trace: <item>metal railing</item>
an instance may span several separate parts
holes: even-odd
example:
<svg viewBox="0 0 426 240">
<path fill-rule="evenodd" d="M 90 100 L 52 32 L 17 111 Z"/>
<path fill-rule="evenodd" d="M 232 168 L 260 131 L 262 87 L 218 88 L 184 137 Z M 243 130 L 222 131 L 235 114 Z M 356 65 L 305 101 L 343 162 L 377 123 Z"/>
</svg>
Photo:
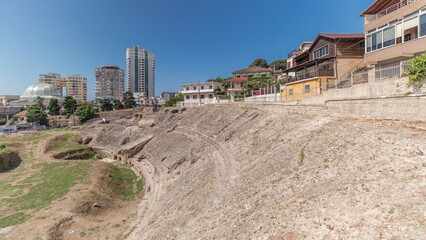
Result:
<svg viewBox="0 0 426 240">
<path fill-rule="evenodd" d="M 417 0 L 403 0 L 381 11 L 376 14 L 365 15 L 365 24 L 367 24 L 382 17 L 399 9 L 412 3 L 416 1 Z"/>
<path fill-rule="evenodd" d="M 348 76 L 347 77 L 334 80 L 328 80 L 323 87 L 323 90 L 336 89 L 348 88 L 353 86 L 354 85 L 368 82 L 368 69 L 361 69 L 354 72 L 352 73 Z"/>
<path fill-rule="evenodd" d="M 398 62 L 381 65 L 376 66 L 375 73 L 375 79 L 383 79 L 393 77 L 401 77 L 404 73 L 406 70 L 406 65 L 407 67 L 406 61 L 402 61 Z"/>
<path fill-rule="evenodd" d="M 303 80 L 318 77 L 327 77 L 334 76 L 334 70 L 332 69 L 322 69 L 318 71 L 320 72 L 319 73 L 315 71 L 307 72 L 296 72 L 295 77 L 289 76 L 287 79 L 286 77 L 287 82 L 290 82 Z"/>
</svg>

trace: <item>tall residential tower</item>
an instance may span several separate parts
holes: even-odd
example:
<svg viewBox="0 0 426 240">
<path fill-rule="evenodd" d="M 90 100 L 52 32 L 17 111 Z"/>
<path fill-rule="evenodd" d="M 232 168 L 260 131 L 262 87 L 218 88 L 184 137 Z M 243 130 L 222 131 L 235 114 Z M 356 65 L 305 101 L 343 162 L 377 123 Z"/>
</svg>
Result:
<svg viewBox="0 0 426 240">
<path fill-rule="evenodd" d="M 97 100 L 104 99 L 118 99 L 118 100 L 123 98 L 124 90 L 124 70 L 123 70 L 116 66 L 102 66 L 95 69 L 95 96 Z"/>
<path fill-rule="evenodd" d="M 143 49 L 140 49 L 139 46 L 133 46 L 135 47 L 128 48 L 126 52 L 126 63 L 127 77 L 126 75 L 127 83 L 127 90 L 134 93 L 141 93 L 145 97 L 150 98 L 155 96 L 155 55 Z"/>
</svg>

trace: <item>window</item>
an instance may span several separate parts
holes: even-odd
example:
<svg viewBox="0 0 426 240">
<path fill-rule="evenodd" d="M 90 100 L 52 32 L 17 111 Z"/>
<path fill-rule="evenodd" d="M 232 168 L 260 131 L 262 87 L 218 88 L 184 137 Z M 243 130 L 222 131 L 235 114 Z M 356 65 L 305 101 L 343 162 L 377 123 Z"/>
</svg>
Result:
<svg viewBox="0 0 426 240">
<path fill-rule="evenodd" d="M 422 36 L 426 36 L 426 14 L 424 14 L 420 16 L 420 29 L 419 33 L 421 34 L 419 34 L 422 38 Z"/>
<path fill-rule="evenodd" d="M 368 36 L 366 42 L 367 40 L 367 52 L 371 52 L 372 50 L 372 36 Z"/>
<path fill-rule="evenodd" d="M 289 89 L 288 91 L 288 95 L 293 95 L 293 89 Z"/>
<path fill-rule="evenodd" d="M 204 90 L 204 86 L 201 86 L 201 90 Z"/>
<path fill-rule="evenodd" d="M 314 52 L 314 58 L 317 59 L 315 58 L 320 58 L 324 56 L 329 55 L 329 46 L 327 46 L 329 45 L 325 46 L 315 51 Z"/>
<path fill-rule="evenodd" d="M 209 85 L 209 89 L 213 89 L 213 86 L 211 85 Z"/>
<path fill-rule="evenodd" d="M 311 91 L 310 85 L 305 85 L 304 88 L 304 92 L 306 93 L 310 93 Z"/>
<path fill-rule="evenodd" d="M 193 90 L 196 90 L 198 88 L 194 87 L 193 86 Z"/>
<path fill-rule="evenodd" d="M 212 99 L 213 98 L 213 94 L 209 94 L 209 99 Z"/>
<path fill-rule="evenodd" d="M 383 46 L 385 47 L 390 46 L 395 44 L 395 26 L 389 28 L 384 30 L 383 33 Z"/>
<path fill-rule="evenodd" d="M 187 94 L 186 99 L 190 99 L 190 96 L 188 95 Z"/>
<path fill-rule="evenodd" d="M 380 32 L 373 34 L 372 38 L 373 46 L 372 45 L 373 50 L 381 49 L 383 46 L 382 36 L 382 32 L 380 30 Z"/>
<path fill-rule="evenodd" d="M 193 99 L 197 99 L 197 95 L 193 95 Z"/>
<path fill-rule="evenodd" d="M 200 98 L 203 99 L 204 99 L 204 95 L 201 95 Z"/>
<path fill-rule="evenodd" d="M 189 87 L 186 87 L 186 90 L 189 91 Z"/>
<path fill-rule="evenodd" d="M 359 49 L 365 49 L 365 42 L 363 41 L 359 43 L 358 46 Z"/>
</svg>

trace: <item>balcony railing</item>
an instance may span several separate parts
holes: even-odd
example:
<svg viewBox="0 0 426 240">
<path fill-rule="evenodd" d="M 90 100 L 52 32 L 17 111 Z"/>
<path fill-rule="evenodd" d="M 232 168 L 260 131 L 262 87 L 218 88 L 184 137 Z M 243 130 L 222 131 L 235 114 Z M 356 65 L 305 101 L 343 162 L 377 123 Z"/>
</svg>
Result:
<svg viewBox="0 0 426 240">
<path fill-rule="evenodd" d="M 295 77 L 289 77 L 287 78 L 287 82 L 291 82 L 303 80 L 313 78 L 319 77 L 334 76 L 334 70 L 332 69 L 321 69 L 320 68 L 319 73 L 315 71 L 305 72 L 297 72 Z"/>
<path fill-rule="evenodd" d="M 367 24 L 382 17 L 399 9 L 412 3 L 416 1 L 417 0 L 403 0 L 383 10 L 376 14 L 366 15 L 365 16 L 365 24 Z"/>
</svg>

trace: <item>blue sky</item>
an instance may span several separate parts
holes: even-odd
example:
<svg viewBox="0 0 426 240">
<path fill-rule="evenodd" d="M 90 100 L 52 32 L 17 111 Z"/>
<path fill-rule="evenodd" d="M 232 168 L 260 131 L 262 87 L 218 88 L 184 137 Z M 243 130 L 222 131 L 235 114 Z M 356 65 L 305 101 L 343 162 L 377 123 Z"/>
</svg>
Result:
<svg viewBox="0 0 426 240">
<path fill-rule="evenodd" d="M 156 76 L 156 96 L 163 91 L 176 91 L 180 84 L 207 80 L 219 76 L 224 77 L 231 76 L 231 72 L 246 67 L 256 58 L 266 58 L 268 62 L 285 58 L 288 52 L 297 47 L 301 42 L 313 40 L 318 33 L 348 33 L 363 32 L 363 19 L 358 15 L 374 1 L 372 0 L 345 1 L 341 0 L 300 0 L 296 1 L 282 0 L 0 0 L 0 94 L 22 94 L 26 87 L 37 82 L 39 73 L 57 72 L 65 76 L 79 73 L 88 79 L 88 99 L 94 99 L 94 69 L 101 65 L 116 65 L 125 69 L 125 48 L 137 45 L 157 55 Z"/>
</svg>

